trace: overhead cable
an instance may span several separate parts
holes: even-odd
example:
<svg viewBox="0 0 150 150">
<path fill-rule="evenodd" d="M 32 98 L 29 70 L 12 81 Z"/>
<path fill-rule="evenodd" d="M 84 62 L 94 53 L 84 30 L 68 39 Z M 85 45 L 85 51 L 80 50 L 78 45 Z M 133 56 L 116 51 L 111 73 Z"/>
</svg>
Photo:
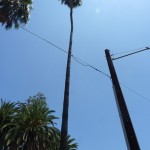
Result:
<svg viewBox="0 0 150 150">
<path fill-rule="evenodd" d="M 142 98 L 148 102 L 150 102 L 150 99 L 144 96 L 138 92 L 130 88 L 124 84 L 122 83 L 120 83 L 121 85 L 136 95 Z"/>
<path fill-rule="evenodd" d="M 125 57 L 138 53 L 143 51 L 148 50 L 150 49 L 150 47 L 145 47 L 145 48 L 138 51 L 127 54 L 119 57 L 113 58 L 111 59 L 114 60 L 115 60 Z"/>
<path fill-rule="evenodd" d="M 102 71 L 87 63 L 80 62 L 77 57 L 76 57 L 72 55 L 72 56 L 76 62 L 77 62 L 81 65 L 87 67 L 89 67 L 95 70 L 96 71 L 97 71 L 102 74 L 109 78 L 110 79 L 112 78 L 107 74 Z"/>
<path fill-rule="evenodd" d="M 110 79 L 112 78 L 107 74 L 100 70 L 89 64 L 77 57 L 73 55 L 71 55 L 74 60 L 79 64 L 86 67 L 89 67 L 94 70 L 102 74 Z M 54 44 L 46 39 L 38 35 L 27 29 L 23 27 L 21 27 L 21 28 L 31 34 L 44 41 L 58 49 L 67 54 L 68 52 L 55 44 Z M 142 98 L 148 102 L 150 102 L 150 99 L 147 98 L 141 94 L 132 89 L 128 87 L 122 83 L 121 82 L 122 87 L 123 85 L 124 87 L 138 96 Z M 149 47 L 146 47 L 145 50 L 150 49 Z M 130 51 L 125 51 L 128 52 L 132 52 Z M 118 54 L 114 54 L 112 55 L 116 55 Z M 126 52 L 121 52 L 124 53 Z"/>
<path fill-rule="evenodd" d="M 65 52 L 63 53 L 69 53 L 60 47 L 56 45 L 44 38 L 38 35 L 27 29 L 22 26 L 19 27 L 31 34 L 44 41 L 53 46 L 61 51 Z"/>
<path fill-rule="evenodd" d="M 55 44 L 54 44 L 46 39 L 40 36 L 25 28 L 21 26 L 20 26 L 22 29 L 36 37 L 51 45 L 60 50 L 63 52 L 68 54 L 68 52 L 62 48 L 58 46 Z M 77 57 L 73 55 L 71 55 L 74 60 L 78 63 L 83 66 L 87 66 L 95 70 L 96 71 L 97 71 L 102 74 L 110 78 L 111 77 L 102 71 L 89 64 Z"/>
<path fill-rule="evenodd" d="M 127 53 L 137 51 L 145 48 L 146 47 L 143 47 L 135 49 L 124 51 L 112 54 L 110 55 L 113 56 L 114 56 Z M 149 46 L 148 45 L 148 47 L 149 47 Z"/>
</svg>

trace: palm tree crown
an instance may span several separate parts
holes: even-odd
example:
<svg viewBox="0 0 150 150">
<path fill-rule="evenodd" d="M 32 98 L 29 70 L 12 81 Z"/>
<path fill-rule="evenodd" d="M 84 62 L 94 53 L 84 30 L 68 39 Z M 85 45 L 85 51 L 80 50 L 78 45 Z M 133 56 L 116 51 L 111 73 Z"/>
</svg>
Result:
<svg viewBox="0 0 150 150">
<path fill-rule="evenodd" d="M 64 4 L 68 6 L 70 9 L 71 7 L 74 8 L 80 6 L 82 3 L 82 1 L 80 0 L 61 0 L 62 4 Z"/>
<path fill-rule="evenodd" d="M 13 123 L 15 126 L 8 131 L 7 138 L 9 139 L 7 143 L 9 145 L 10 149 L 15 149 L 19 147 L 20 148 L 24 150 L 37 150 L 52 149 L 53 146 L 54 148 L 56 143 L 57 143 L 59 131 L 54 127 L 54 123 L 53 120 L 57 118 L 51 114 L 55 111 L 49 109 L 47 106 L 46 102 L 43 95 L 39 94 L 37 96 L 31 97 L 27 100 L 27 103 L 18 103 L 18 112 L 15 117 Z"/>
<path fill-rule="evenodd" d="M 53 115 L 54 111 L 49 109 L 46 103 L 46 99 L 43 94 L 39 93 L 35 96 L 31 97 L 30 96 L 26 103 L 17 102 L 19 103 L 7 102 L 1 100 L 0 109 L 0 150 L 59 150 L 60 140 L 60 136 L 61 136 L 60 132 L 55 126 L 54 119 L 58 118 Z M 69 137 L 68 135 L 67 144 L 67 150 L 76 150 L 78 145 L 74 143 L 74 139 Z"/>
</svg>

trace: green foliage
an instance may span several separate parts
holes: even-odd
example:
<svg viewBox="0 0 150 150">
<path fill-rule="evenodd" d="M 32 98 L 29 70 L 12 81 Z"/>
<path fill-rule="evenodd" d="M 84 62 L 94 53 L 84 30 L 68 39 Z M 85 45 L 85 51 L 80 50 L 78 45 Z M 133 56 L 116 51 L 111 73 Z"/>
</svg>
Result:
<svg viewBox="0 0 150 150">
<path fill-rule="evenodd" d="M 76 150 L 78 148 L 78 144 L 73 142 L 76 140 L 73 138 L 72 139 L 70 135 L 68 135 L 67 146 L 68 144 L 68 150 Z"/>
<path fill-rule="evenodd" d="M 8 102 L 1 100 L 0 111 L 0 150 L 4 149 L 9 150 L 59 150 L 60 138 L 60 132 L 55 126 L 54 120 L 58 118 L 53 115 L 55 111 L 48 108 L 46 101 L 46 99 L 43 94 L 39 93 L 35 96 L 31 97 L 28 98 L 26 103 L 22 103 L 20 102 L 16 103 Z M 77 144 L 73 143 L 75 139 L 71 139 L 69 135 L 68 138 L 68 150 L 76 150 L 77 148 Z"/>
<path fill-rule="evenodd" d="M 37 96 L 31 97 L 27 100 L 27 103 L 18 103 L 18 113 L 16 114 L 13 122 L 14 126 L 7 135 L 7 139 L 12 142 L 7 143 L 11 148 L 13 144 L 13 147 L 21 147 L 19 148 L 30 150 L 30 149 L 41 150 L 48 149 L 54 145 L 52 144 L 55 144 L 57 140 L 57 134 L 59 134 L 59 131 L 54 127 L 54 123 L 53 120 L 57 118 L 51 114 L 55 111 L 49 109 L 44 98 L 41 94 L 38 94 Z"/>
<path fill-rule="evenodd" d="M 32 8 L 32 0 L 0 0 L 0 23 L 2 23 L 2 25 L 5 25 L 5 28 L 8 29 L 12 28 L 13 25 L 15 28 L 19 28 L 19 25 L 23 24 L 23 25 L 27 24 L 27 23 L 29 19 L 29 15 Z"/>
<path fill-rule="evenodd" d="M 62 4 L 64 4 L 68 6 L 70 9 L 71 7 L 74 8 L 80 6 L 82 3 L 82 1 L 80 0 L 61 0 Z"/>
<path fill-rule="evenodd" d="M 6 142 L 5 138 L 8 131 L 9 130 L 13 127 L 12 122 L 13 122 L 13 118 L 15 114 L 16 110 L 15 105 L 15 103 L 10 102 L 6 102 L 2 100 L 1 99 L 0 112 L 0 150 L 4 148 L 5 146 L 6 148 Z"/>
</svg>

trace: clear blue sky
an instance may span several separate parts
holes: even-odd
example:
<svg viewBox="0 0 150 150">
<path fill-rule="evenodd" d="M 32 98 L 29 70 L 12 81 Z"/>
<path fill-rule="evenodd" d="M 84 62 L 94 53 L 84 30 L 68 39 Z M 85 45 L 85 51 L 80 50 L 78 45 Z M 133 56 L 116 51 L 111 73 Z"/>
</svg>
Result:
<svg viewBox="0 0 150 150">
<path fill-rule="evenodd" d="M 106 48 L 110 49 L 112 54 L 120 52 L 144 47 L 150 45 L 150 8 L 150 0 L 108 0 L 85 0 L 80 8 L 74 9 L 74 26 L 73 49 L 73 54 L 92 65 L 108 74 L 109 74 L 104 52 Z M 56 110 L 56 114 L 60 119 L 56 121 L 59 128 L 61 124 L 61 118 L 64 88 L 66 61 L 67 56 L 54 47 L 28 33 L 22 29 L 16 30 L 12 29 L 7 31 L 2 26 L 0 29 L 0 39 L 1 43 L 0 54 L 0 97 L 7 100 L 18 101 L 25 101 L 29 96 L 33 96 L 38 92 L 42 92 L 47 97 L 47 101 L 50 108 Z M 80 65 L 72 59 L 71 76 L 70 103 L 69 116 L 69 133 L 75 138 L 79 145 L 79 150 L 127 150 L 113 93 L 112 89 L 112 85 L 109 79 L 103 75 L 89 68 Z M 55 0 L 46 0 L 42 1 L 34 1 L 29 23 L 27 24 L 26 28 L 50 41 L 66 50 L 68 49 L 69 34 L 70 30 L 69 13 L 69 9 L 65 6 L 61 5 L 59 1 Z M 148 51 L 117 60 L 114 62 L 119 78 L 120 82 L 148 98 L 150 98 L 150 71 L 149 67 L 150 59 L 150 51 Z M 126 88 L 122 87 L 126 101 L 140 145 L 141 150 L 150 150 L 150 101 L 138 96 Z"/>
</svg>

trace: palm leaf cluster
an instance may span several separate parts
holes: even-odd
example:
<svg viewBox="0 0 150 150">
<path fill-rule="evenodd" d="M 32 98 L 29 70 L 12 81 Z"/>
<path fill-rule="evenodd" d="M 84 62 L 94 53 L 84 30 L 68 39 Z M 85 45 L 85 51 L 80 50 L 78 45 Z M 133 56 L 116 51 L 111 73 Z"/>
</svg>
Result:
<svg viewBox="0 0 150 150">
<path fill-rule="evenodd" d="M 6 148 L 5 136 L 9 130 L 13 127 L 12 123 L 14 115 L 16 110 L 15 107 L 15 103 L 7 102 L 5 102 L 1 100 L 0 115 L 0 150 L 2 150 L 5 146 Z"/>
<path fill-rule="evenodd" d="M 71 7 L 74 8 L 80 6 L 82 3 L 82 1 L 80 0 L 61 0 L 62 4 L 64 4 L 68 6 L 70 9 Z"/>
<path fill-rule="evenodd" d="M 18 28 L 20 24 L 26 24 L 28 22 L 29 18 L 30 11 L 32 7 L 31 4 L 32 6 L 32 0 L 0 0 L 0 23 L 2 23 L 2 25 L 5 25 L 5 28 L 8 29 L 12 27 L 13 25 L 16 28 Z"/>
<path fill-rule="evenodd" d="M 54 119 L 58 118 L 53 115 L 54 111 L 49 109 L 46 103 L 46 98 L 40 93 L 35 96 L 29 98 L 26 103 L 22 103 L 18 102 L 19 103 L 6 102 L 1 100 L 0 113 L 0 150 L 4 150 L 2 149 L 9 150 L 57 150 L 59 149 L 60 139 L 60 132 L 55 126 Z M 77 144 L 73 143 L 75 139 L 71 139 L 69 135 L 68 138 L 68 150 L 76 150 L 77 148 Z"/>
</svg>

